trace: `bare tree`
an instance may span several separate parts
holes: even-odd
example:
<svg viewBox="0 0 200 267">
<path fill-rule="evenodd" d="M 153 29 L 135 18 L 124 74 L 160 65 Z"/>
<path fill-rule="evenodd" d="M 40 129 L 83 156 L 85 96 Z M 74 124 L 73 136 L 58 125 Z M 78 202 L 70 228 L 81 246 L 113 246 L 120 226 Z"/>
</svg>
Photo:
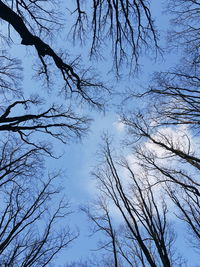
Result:
<svg viewBox="0 0 200 267">
<path fill-rule="evenodd" d="M 174 233 L 169 223 L 168 216 L 168 209 L 165 200 L 155 191 L 159 190 L 155 184 L 153 184 L 145 174 L 134 172 L 134 168 L 130 166 L 126 160 L 116 161 L 113 157 L 110 148 L 109 140 L 106 140 L 103 152 L 103 156 L 102 165 L 93 172 L 99 184 L 100 191 L 103 198 L 108 199 L 119 210 L 125 231 L 121 231 L 119 228 L 115 230 L 113 228 L 116 224 L 110 222 L 111 218 L 108 212 L 109 206 L 107 206 L 105 212 L 105 205 L 98 205 L 97 214 L 99 209 L 99 216 L 86 209 L 86 212 L 95 225 L 98 231 L 104 231 L 110 239 L 107 243 L 105 240 L 105 249 L 109 249 L 114 240 L 115 247 L 113 244 L 111 250 L 113 254 L 118 256 L 122 262 L 122 265 L 115 261 L 116 266 L 122 266 L 124 261 L 129 266 L 145 266 L 148 264 L 151 266 L 172 266 L 181 262 L 181 258 L 176 258 L 174 244 L 175 238 Z"/>
<path fill-rule="evenodd" d="M 68 201 L 61 198 L 59 201 L 60 190 L 58 186 L 56 188 L 54 180 L 57 179 L 59 174 L 50 174 L 45 178 L 41 179 L 45 174 L 41 151 L 41 149 L 31 148 L 19 139 L 15 139 L 10 136 L 10 140 L 8 139 L 1 144 L 0 181 L 1 202 L 0 217 L 0 250 L 1 258 L 0 260 L 1 266 L 47 266 L 61 249 L 65 248 L 77 237 L 77 233 L 71 231 L 64 221 L 71 213 Z M 54 205 L 50 204 L 54 198 Z M 57 225 L 59 221 L 59 230 Z"/>
<path fill-rule="evenodd" d="M 172 20 L 171 20 L 173 28 L 170 31 L 169 36 L 169 40 L 172 46 L 180 47 L 185 49 L 185 57 L 187 58 L 187 62 L 190 63 L 198 72 L 199 64 L 199 36 L 200 32 L 199 23 L 199 13 L 200 15 L 199 1 L 188 0 L 184 1 L 183 0 L 174 2 L 174 1 L 169 0 L 167 6 L 167 10 L 172 16 Z"/>
<path fill-rule="evenodd" d="M 0 148 L 1 153 L 0 168 L 0 186 L 3 186 L 7 184 L 17 184 L 22 179 L 28 183 L 30 182 L 30 177 L 34 176 L 35 170 L 38 168 L 44 168 L 44 158 L 43 160 L 41 152 L 43 151 L 38 148 L 31 148 L 25 145 L 21 140 L 17 138 L 12 134 L 5 134 L 0 136 L 2 137 Z"/>
<path fill-rule="evenodd" d="M 158 38 L 151 13 L 150 4 L 148 1 L 139 0 L 135 1 L 126 1 L 122 0 L 118 1 L 98 1 L 94 0 L 91 6 L 87 1 L 83 1 L 77 0 L 75 11 L 77 15 L 75 23 L 72 28 L 74 41 L 79 38 L 83 41 L 84 35 L 88 36 L 87 25 L 89 25 L 89 30 L 92 31 L 90 53 L 91 55 L 101 54 L 104 44 L 112 48 L 114 66 L 117 72 L 118 73 L 123 63 L 127 63 L 131 67 L 138 67 L 140 54 L 143 50 L 143 46 L 146 48 L 152 46 L 158 49 Z"/>
<path fill-rule="evenodd" d="M 188 240 L 191 245 L 196 252 L 199 253 L 200 227 L 199 219 L 200 217 L 199 213 L 200 205 L 199 200 L 199 196 L 194 194 L 190 192 L 184 188 L 178 189 L 180 188 L 170 187 L 168 185 L 167 191 L 170 197 L 175 204 L 178 208 L 178 212 L 176 214 L 177 217 L 187 225 L 188 233 Z"/>
<path fill-rule="evenodd" d="M 107 206 L 106 200 L 102 198 L 97 203 L 91 207 L 82 207 L 81 210 L 86 214 L 89 219 L 94 225 L 93 230 L 92 229 L 93 234 L 100 231 L 104 233 L 108 238 L 108 241 L 99 242 L 98 248 L 95 250 L 101 250 L 103 249 L 107 251 L 112 253 L 113 257 L 113 261 L 112 259 L 110 265 L 117 267 L 120 266 L 119 263 L 117 247 L 117 238 L 116 236 L 117 234 L 114 228 L 110 214 L 108 204 Z M 101 214 L 99 214 L 99 209 L 101 212 Z M 107 267 L 108 265 L 108 261 L 106 265 Z"/>
<path fill-rule="evenodd" d="M 147 90 L 143 93 L 136 94 L 134 95 L 138 97 L 142 97 L 144 102 L 148 103 L 152 102 L 154 104 L 149 106 L 149 110 L 150 114 L 149 119 L 155 122 L 156 126 L 169 126 L 186 125 L 194 130 L 196 127 L 197 131 L 199 127 L 199 106 L 200 90 L 199 92 L 200 80 L 199 75 L 194 70 L 190 70 L 178 67 L 172 71 L 156 73 L 154 75 L 151 84 Z"/>
<path fill-rule="evenodd" d="M 138 117 L 132 118 L 124 118 L 124 122 L 128 127 L 129 133 L 132 137 L 131 140 L 135 155 L 140 166 L 145 169 L 150 177 L 154 177 L 155 184 L 162 184 L 166 189 L 167 194 L 168 194 L 177 207 L 181 215 L 176 215 L 188 224 L 188 226 L 196 237 L 196 232 L 199 232 L 199 228 L 198 224 L 194 227 L 195 222 L 199 220 L 200 213 L 198 212 L 199 208 L 200 187 L 199 180 L 199 155 L 192 138 L 196 138 L 189 133 L 187 128 L 182 130 L 178 128 L 179 124 L 175 127 L 169 128 L 170 124 L 162 125 L 162 121 L 157 125 L 146 118 L 138 115 Z M 191 119 L 191 125 L 193 126 Z"/>
<path fill-rule="evenodd" d="M 20 81 L 22 78 L 22 68 L 21 63 L 19 59 L 10 57 L 8 52 L 6 50 L 2 50 L 0 56 L 1 62 L 0 81 L 0 92 L 1 96 L 3 96 L 5 100 L 8 100 L 14 96 L 17 97 L 21 97 L 22 95 L 22 91 L 20 87 Z"/>
</svg>

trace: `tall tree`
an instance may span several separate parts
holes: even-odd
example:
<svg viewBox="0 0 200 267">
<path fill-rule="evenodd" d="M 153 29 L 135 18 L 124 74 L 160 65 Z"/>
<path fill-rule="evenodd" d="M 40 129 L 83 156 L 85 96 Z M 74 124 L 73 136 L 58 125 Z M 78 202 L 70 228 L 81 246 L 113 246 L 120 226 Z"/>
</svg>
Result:
<svg viewBox="0 0 200 267">
<path fill-rule="evenodd" d="M 134 171 L 134 167 L 124 159 L 118 161 L 113 157 L 114 152 L 111 152 L 111 145 L 106 138 L 103 153 L 102 163 L 99 168 L 94 170 L 94 174 L 97 179 L 102 200 L 98 204 L 97 208 L 83 209 L 95 226 L 96 231 L 101 231 L 106 234 L 108 241 L 105 241 L 100 247 L 112 253 L 113 257 L 113 266 L 173 266 L 182 262 L 181 258 L 177 257 L 174 244 L 175 238 L 173 229 L 169 222 L 168 211 L 166 201 L 162 196 L 162 191 L 156 193 L 160 188 L 159 183 L 157 186 L 151 182 L 146 173 L 141 171 L 140 172 Z M 112 207 L 117 208 L 120 214 L 121 226 L 119 227 L 117 222 L 113 221 Z M 107 200 L 109 204 L 106 204 Z"/>
<path fill-rule="evenodd" d="M 57 173 L 45 175 L 47 177 L 42 179 L 47 172 L 44 169 L 44 162 L 41 149 L 37 148 L 31 148 L 20 139 L 11 134 L 5 141 L 1 141 L 0 181 L 1 202 L 0 217 L 0 262 L 1 266 L 47 266 L 61 249 L 65 248 L 77 237 L 77 233 L 73 233 L 70 229 L 62 220 L 71 214 L 69 203 L 60 197 L 59 201 L 60 190 L 58 185 L 56 189 L 54 181 L 60 175 Z M 58 230 L 56 225 L 59 221 L 60 229 Z M 54 198 L 54 205 L 50 204 Z"/>
</svg>

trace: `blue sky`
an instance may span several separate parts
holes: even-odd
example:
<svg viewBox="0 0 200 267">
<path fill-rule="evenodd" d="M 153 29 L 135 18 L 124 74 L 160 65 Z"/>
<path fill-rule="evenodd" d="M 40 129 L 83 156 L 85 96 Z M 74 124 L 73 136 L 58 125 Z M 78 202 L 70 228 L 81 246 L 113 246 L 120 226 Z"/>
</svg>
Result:
<svg viewBox="0 0 200 267">
<path fill-rule="evenodd" d="M 75 211 L 70 222 L 73 225 L 80 228 L 80 237 L 74 243 L 70 249 L 63 253 L 59 261 L 61 265 L 71 260 L 77 260 L 89 256 L 90 250 L 96 245 L 96 238 L 89 237 L 88 223 L 85 216 L 79 210 L 79 206 L 91 201 L 94 196 L 94 188 L 95 184 L 91 177 L 90 173 L 96 162 L 96 151 L 98 150 L 103 132 L 107 132 L 115 137 L 117 145 L 125 133 L 116 128 L 116 123 L 118 119 L 117 108 L 112 104 L 116 104 L 116 99 L 110 99 L 109 108 L 105 114 L 94 111 L 89 111 L 94 121 L 92 122 L 91 129 L 87 135 L 81 142 L 73 142 L 66 146 L 53 140 L 55 150 L 59 153 L 63 153 L 62 158 L 56 161 L 47 158 L 47 168 L 51 169 L 60 168 L 65 170 L 62 179 L 62 183 L 65 189 L 66 194 L 71 199 L 72 207 Z M 134 79 L 126 77 L 122 82 L 115 80 L 115 86 L 119 92 L 124 87 L 130 87 L 139 88 L 139 86 L 147 84 L 150 75 L 156 70 L 163 70 L 176 63 L 179 57 L 173 53 L 163 59 L 159 56 L 156 62 L 151 57 L 147 58 L 145 55 L 141 60 L 141 69 L 138 74 Z M 25 95 L 36 92 L 40 86 L 31 78 L 32 74 L 31 66 L 32 60 L 33 48 L 26 48 L 21 46 L 19 39 L 11 49 L 24 59 L 23 63 L 26 70 L 24 74 L 25 78 L 23 84 L 25 91 Z M 167 15 L 162 14 L 161 3 L 153 3 L 153 16 L 155 17 L 158 28 L 163 30 L 163 35 L 168 26 L 168 19 Z M 111 59 L 106 62 L 93 63 L 96 61 L 89 62 L 92 66 L 94 63 L 96 67 L 101 74 L 103 79 L 107 80 L 114 81 L 114 74 L 106 74 L 110 67 Z M 79 47 L 78 45 L 74 47 L 72 43 L 67 42 L 68 50 L 73 52 L 73 54 L 80 54 L 84 56 L 85 61 L 87 61 L 87 47 Z M 194 254 L 190 260 L 191 266 L 195 266 L 195 260 L 198 264 L 198 260 Z M 182 246 L 181 249 L 184 253 L 189 255 L 191 253 Z M 178 240 L 177 245 L 182 244 L 182 235 Z M 40 94 L 46 96 L 46 91 L 41 89 Z M 58 47 L 63 44 L 61 39 L 57 44 Z M 76 109 L 82 111 L 81 107 Z"/>
</svg>

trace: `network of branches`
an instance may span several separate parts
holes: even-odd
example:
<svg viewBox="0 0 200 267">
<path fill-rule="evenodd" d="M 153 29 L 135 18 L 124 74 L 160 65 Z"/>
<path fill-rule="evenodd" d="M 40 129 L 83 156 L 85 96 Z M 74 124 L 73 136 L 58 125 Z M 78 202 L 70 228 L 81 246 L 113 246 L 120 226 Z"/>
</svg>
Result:
<svg viewBox="0 0 200 267">
<path fill-rule="evenodd" d="M 68 224 L 72 211 L 69 200 L 63 195 L 61 186 L 61 171 L 49 171 L 45 162 L 57 157 L 52 143 L 60 142 L 65 145 L 72 141 L 80 139 L 88 133 L 93 113 L 87 114 L 88 109 L 105 110 L 108 97 L 113 99 L 112 88 L 94 67 L 102 60 L 106 67 L 111 68 L 118 80 L 139 67 L 141 57 L 153 51 L 156 55 L 160 48 L 159 39 L 159 28 L 152 14 L 152 3 L 147 0 L 78 0 L 74 1 L 42 0 L 0 0 L 1 37 L 0 62 L 0 197 L 1 201 L 0 214 L 0 266 L 11 267 L 20 266 L 24 267 L 55 266 L 57 254 L 69 247 L 80 233 Z M 199 28 L 200 1 L 194 0 L 168 0 L 165 9 L 171 19 L 172 28 L 167 35 L 168 45 L 172 51 L 180 51 L 179 63 L 165 71 L 154 73 L 148 85 L 136 91 L 134 86 L 122 102 L 119 111 L 120 122 L 126 130 L 125 142 L 126 150 L 123 155 L 114 146 L 109 136 L 104 136 L 98 165 L 94 168 L 93 175 L 97 184 L 95 198 L 92 205 L 84 205 L 80 208 L 87 216 L 92 226 L 92 234 L 101 232 L 101 239 L 95 249 L 95 257 L 78 262 L 66 263 L 66 266 L 113 266 L 117 267 L 130 266 L 151 266 L 156 267 L 187 266 L 187 260 L 176 245 L 180 233 L 176 226 L 180 225 L 185 233 L 185 248 L 195 253 L 199 253 L 200 235 L 200 189 L 199 174 L 200 166 L 199 143 L 200 78 L 199 73 Z M 31 80 L 28 64 L 33 64 L 32 71 L 37 80 Z M 28 76 L 30 89 L 22 81 Z M 83 57 L 85 52 L 88 59 L 85 63 Z M 80 51 L 75 50 L 81 41 Z M 126 90 L 121 88 L 121 96 Z M 16 47 L 23 49 L 19 53 Z M 48 88 L 42 92 L 42 87 Z"/>
</svg>

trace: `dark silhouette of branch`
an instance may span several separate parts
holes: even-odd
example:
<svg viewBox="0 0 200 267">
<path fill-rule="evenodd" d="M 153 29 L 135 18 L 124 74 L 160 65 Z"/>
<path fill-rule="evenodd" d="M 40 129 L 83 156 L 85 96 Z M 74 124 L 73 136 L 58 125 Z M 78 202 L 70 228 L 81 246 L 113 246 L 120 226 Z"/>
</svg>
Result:
<svg viewBox="0 0 200 267">
<path fill-rule="evenodd" d="M 102 83 L 95 82 L 95 79 L 85 77 L 89 71 L 84 70 L 80 75 L 75 71 L 74 67 L 70 64 L 65 63 L 61 57 L 46 43 L 39 37 L 31 33 L 25 24 L 21 16 L 15 12 L 8 6 L 1 1 L 0 2 L 0 18 L 9 23 L 15 30 L 20 36 L 22 40 L 21 43 L 23 45 L 30 46 L 34 46 L 37 52 L 43 67 L 43 71 L 46 76 L 47 81 L 49 80 L 48 67 L 44 57 L 48 56 L 52 59 L 55 65 L 60 72 L 65 83 L 65 90 L 69 89 L 73 93 L 77 93 L 81 98 L 85 100 L 89 103 L 100 108 L 102 106 L 101 97 L 98 95 L 97 97 L 97 91 L 98 91 L 100 95 L 100 92 L 105 89 Z M 98 89 L 96 92 L 95 88 Z"/>
<path fill-rule="evenodd" d="M 0 147 L 1 154 L 0 155 L 1 158 L 0 163 L 0 186 L 4 186 L 7 184 L 18 184 L 21 178 L 29 180 L 35 174 L 35 170 L 39 167 L 43 169 L 44 161 L 42 158 L 42 150 L 35 148 L 30 148 L 25 145 L 21 140 L 17 138 L 12 134 L 8 136 L 6 135 L 2 135 L 3 139 L 1 140 Z"/>
<path fill-rule="evenodd" d="M 4 97 L 6 101 L 7 100 L 9 95 L 14 96 L 20 97 L 22 96 L 22 92 L 20 86 L 20 80 L 22 79 L 21 70 L 22 72 L 21 62 L 17 58 L 13 58 L 9 56 L 9 54 L 6 50 L 2 50 L 0 54 L 1 65 L 0 74 L 0 87 L 1 93 Z"/>
<path fill-rule="evenodd" d="M 175 47 L 180 47 L 184 48 L 185 52 L 184 56 L 189 64 L 195 68 L 198 74 L 199 62 L 200 64 L 199 47 L 199 36 L 200 32 L 199 21 L 200 10 L 199 5 L 199 1 L 188 0 L 184 1 L 175 2 L 170 0 L 167 6 L 168 13 L 173 16 L 171 20 L 172 26 L 168 37 L 170 46 Z"/>
<path fill-rule="evenodd" d="M 108 242 L 101 242 L 96 250 L 106 249 L 106 250 L 111 252 L 113 257 L 113 266 L 117 267 L 120 266 L 118 262 L 118 254 L 117 243 L 116 232 L 112 224 L 112 219 L 110 215 L 109 209 L 104 199 L 100 199 L 97 204 L 91 208 L 92 207 L 82 207 L 81 210 L 86 214 L 89 219 L 94 225 L 93 233 L 101 231 L 110 239 Z M 101 211 L 101 215 L 97 214 L 100 209 Z M 96 212 L 95 214 L 95 210 L 97 210 Z"/>
<path fill-rule="evenodd" d="M 34 144 L 34 142 L 30 140 L 30 136 L 35 132 L 41 132 L 49 135 L 63 142 L 64 143 L 68 142 L 70 138 L 76 137 L 80 138 L 88 130 L 90 119 L 83 116 L 81 117 L 73 113 L 70 107 L 66 110 L 64 110 L 63 106 L 53 105 L 48 109 L 43 112 L 36 112 L 24 115 L 14 116 L 10 115 L 16 107 L 20 105 L 26 109 L 31 105 L 36 106 L 40 104 L 39 99 L 33 99 L 16 101 L 8 106 L 0 117 L 0 131 L 14 132 L 19 134 L 19 135 L 25 142 Z"/>
<path fill-rule="evenodd" d="M 193 71 L 185 70 L 178 68 L 171 72 L 167 72 L 155 73 L 153 78 L 152 85 L 149 86 L 150 88 L 142 94 L 135 95 L 138 97 L 140 97 L 148 101 L 153 101 L 155 107 L 151 107 L 151 119 L 156 121 L 157 126 L 178 125 L 187 125 L 195 129 L 199 128 L 200 121 L 199 119 L 200 97 L 200 90 L 199 92 L 200 80 L 199 75 Z"/>
<path fill-rule="evenodd" d="M 186 224 L 189 231 L 190 238 L 188 238 L 188 240 L 192 246 L 196 248 L 198 250 L 199 248 L 198 243 L 199 245 L 200 237 L 200 228 L 199 217 L 200 219 L 199 212 L 200 207 L 199 196 L 195 195 L 185 188 L 184 189 L 184 186 L 182 190 L 178 190 L 176 187 L 168 186 L 167 191 L 170 197 L 175 204 L 178 208 L 178 211 L 176 212 L 176 216 Z"/>
<path fill-rule="evenodd" d="M 138 67 L 140 54 L 143 49 L 143 45 L 146 48 L 152 45 L 158 49 L 158 38 L 149 6 L 148 1 L 139 0 L 133 1 L 127 1 L 123 0 L 117 1 L 107 0 L 102 2 L 94 0 L 92 6 L 88 6 L 84 9 L 80 0 L 76 0 L 76 10 L 72 13 L 77 13 L 77 20 L 72 28 L 74 40 L 79 38 L 83 39 L 84 34 L 86 34 L 86 25 L 89 24 L 89 30 L 92 30 L 91 51 L 91 55 L 101 54 L 104 43 L 112 49 L 114 60 L 114 66 L 118 74 L 123 62 L 130 64 L 130 71 L 134 66 L 134 69 Z"/>
</svg>

